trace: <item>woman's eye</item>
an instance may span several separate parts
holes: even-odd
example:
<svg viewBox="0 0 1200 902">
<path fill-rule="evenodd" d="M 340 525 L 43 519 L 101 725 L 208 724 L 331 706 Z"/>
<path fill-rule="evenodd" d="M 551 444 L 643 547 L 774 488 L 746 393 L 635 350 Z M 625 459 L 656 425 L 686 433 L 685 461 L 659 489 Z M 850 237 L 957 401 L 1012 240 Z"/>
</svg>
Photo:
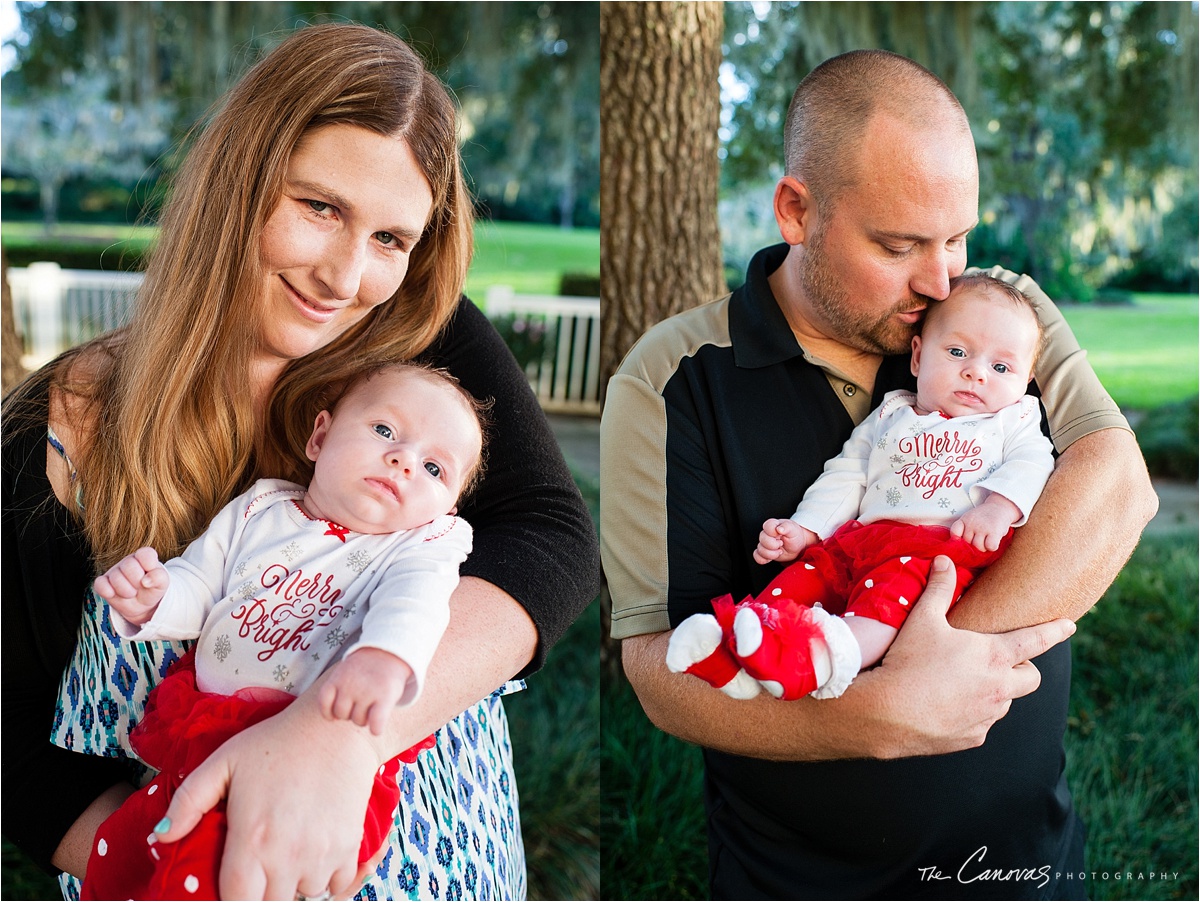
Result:
<svg viewBox="0 0 1200 902">
<path fill-rule="evenodd" d="M 305 203 L 307 203 L 313 211 L 319 214 L 324 214 L 330 211 L 331 207 L 329 204 L 318 200 L 306 200 Z"/>
<path fill-rule="evenodd" d="M 997 363 L 992 366 L 995 372 L 1003 374 L 1008 372 L 1009 370 L 1008 366 L 1002 363 Z"/>
<path fill-rule="evenodd" d="M 950 348 L 949 353 L 952 357 L 961 358 L 965 357 L 966 355 L 965 351 L 960 348 Z"/>
<path fill-rule="evenodd" d="M 425 469 L 435 478 L 440 478 L 442 472 L 441 468 L 437 463 L 430 461 L 424 463 Z"/>
<path fill-rule="evenodd" d="M 393 436 L 393 433 L 390 427 L 384 424 L 377 424 L 373 426 L 374 432 L 383 438 L 390 440 Z"/>
<path fill-rule="evenodd" d="M 381 231 L 376 233 L 376 239 L 382 244 L 389 247 L 394 247 L 399 245 L 399 241 L 393 233 Z"/>
</svg>

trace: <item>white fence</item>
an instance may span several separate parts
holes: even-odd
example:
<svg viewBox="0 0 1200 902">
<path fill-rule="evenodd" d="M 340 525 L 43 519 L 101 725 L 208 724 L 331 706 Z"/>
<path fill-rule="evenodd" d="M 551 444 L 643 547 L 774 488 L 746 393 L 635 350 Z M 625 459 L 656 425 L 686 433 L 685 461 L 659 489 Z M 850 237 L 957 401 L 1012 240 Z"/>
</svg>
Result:
<svg viewBox="0 0 1200 902">
<path fill-rule="evenodd" d="M 523 368 L 543 408 L 549 412 L 599 414 L 601 410 L 600 393 L 600 299 L 594 298 L 560 297 L 520 295 L 503 286 L 495 286 L 487 291 L 484 310 L 503 335 Z"/>
<path fill-rule="evenodd" d="M 23 339 L 24 349 L 23 362 L 28 369 L 36 368 L 66 349 L 123 324 L 128 316 L 133 298 L 142 280 L 141 273 L 112 273 L 82 270 L 64 270 L 54 263 L 33 263 L 27 268 L 9 268 L 8 276 L 13 298 L 16 326 Z"/>
<path fill-rule="evenodd" d="M 546 411 L 579 414 L 600 413 L 599 358 L 599 299 L 517 295 L 502 286 L 488 290 L 484 308 L 513 349 L 541 403 Z M 33 263 L 27 268 L 11 268 L 8 273 L 13 299 L 16 324 L 24 343 L 23 364 L 33 369 L 67 348 L 125 323 L 142 278 L 141 274 L 62 269 L 55 263 Z"/>
</svg>

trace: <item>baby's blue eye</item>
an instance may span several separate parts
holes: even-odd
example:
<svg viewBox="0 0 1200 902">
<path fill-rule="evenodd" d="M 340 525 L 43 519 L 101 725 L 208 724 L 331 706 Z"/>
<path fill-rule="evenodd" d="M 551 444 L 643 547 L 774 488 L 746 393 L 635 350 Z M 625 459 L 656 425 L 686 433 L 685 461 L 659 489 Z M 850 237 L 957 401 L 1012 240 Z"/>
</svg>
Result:
<svg viewBox="0 0 1200 902">
<path fill-rule="evenodd" d="M 442 471 L 440 467 L 437 463 L 430 461 L 424 463 L 425 468 L 433 477 L 438 478 L 441 476 Z"/>
<path fill-rule="evenodd" d="M 393 437 L 393 433 L 390 427 L 384 424 L 375 424 L 373 427 L 374 431 L 380 436 L 386 439 L 390 439 Z"/>
<path fill-rule="evenodd" d="M 950 348 L 949 352 L 951 356 L 961 358 L 966 356 L 964 350 L 960 348 Z"/>
<path fill-rule="evenodd" d="M 1008 372 L 1009 368 L 1005 364 L 1001 363 L 993 364 L 993 369 L 997 372 L 1003 374 Z"/>
</svg>

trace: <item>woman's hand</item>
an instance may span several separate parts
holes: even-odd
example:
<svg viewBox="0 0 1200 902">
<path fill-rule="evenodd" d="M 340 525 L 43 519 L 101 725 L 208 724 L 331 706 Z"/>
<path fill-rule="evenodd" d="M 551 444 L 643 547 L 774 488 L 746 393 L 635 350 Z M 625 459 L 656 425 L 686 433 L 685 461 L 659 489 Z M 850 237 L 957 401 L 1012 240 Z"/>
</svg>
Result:
<svg viewBox="0 0 1200 902">
<path fill-rule="evenodd" d="M 298 894 L 317 898 L 327 887 L 334 896 L 352 896 L 370 870 L 358 868 L 357 857 L 367 805 L 376 772 L 383 763 L 424 738 L 511 677 L 529 661 L 537 644 L 537 631 L 523 607 L 499 588 L 476 577 L 463 577 L 451 599 L 451 621 L 430 665 L 424 693 L 411 705 L 393 715 L 383 738 L 348 721 L 327 719 L 321 714 L 318 697 L 327 673 L 284 711 L 227 741 L 180 785 L 167 812 L 171 827 L 158 834 L 160 842 L 182 839 L 221 798 L 228 798 L 229 829 L 220 877 L 220 895 L 230 899 L 293 899 Z"/>
<path fill-rule="evenodd" d="M 365 814 L 375 773 L 386 758 L 366 730 L 350 722 L 325 719 L 309 693 L 279 714 L 230 739 L 191 774 L 178 789 L 167 812 L 170 828 L 157 834 L 161 843 L 181 839 L 223 798 L 227 799 L 228 832 L 219 877 L 220 896 L 226 899 L 294 899 L 299 895 L 319 897 L 327 890 L 337 897 L 350 897 L 360 886 L 358 855 Z"/>
</svg>

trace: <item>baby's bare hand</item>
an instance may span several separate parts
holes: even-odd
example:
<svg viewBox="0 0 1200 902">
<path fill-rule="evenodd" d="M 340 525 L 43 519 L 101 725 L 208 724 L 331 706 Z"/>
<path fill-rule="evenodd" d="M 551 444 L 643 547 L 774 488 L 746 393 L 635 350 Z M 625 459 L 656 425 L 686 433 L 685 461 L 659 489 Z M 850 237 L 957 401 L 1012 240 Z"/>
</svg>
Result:
<svg viewBox="0 0 1200 902">
<path fill-rule="evenodd" d="M 765 522 L 759 538 L 759 543 L 753 556 L 757 563 L 764 564 L 773 561 L 787 562 L 793 560 L 809 545 L 818 540 L 817 534 L 788 519 L 770 519 Z"/>
<path fill-rule="evenodd" d="M 407 663 L 391 653 L 376 648 L 362 648 L 350 654 L 335 666 L 321 688 L 319 698 L 322 714 L 332 719 L 349 720 L 360 726 L 368 726 L 373 734 L 382 735 L 393 710 L 402 699 L 412 673 Z"/>
<path fill-rule="evenodd" d="M 950 526 L 952 535 L 962 538 L 980 551 L 995 551 L 1013 524 L 1013 518 L 1005 511 L 982 505 L 968 511 Z"/>
<path fill-rule="evenodd" d="M 95 580 L 94 587 L 96 593 L 107 600 L 113 608 L 129 623 L 140 626 L 150 619 L 162 598 L 169 584 L 169 575 L 153 548 L 143 547 L 123 559 Z"/>
</svg>

